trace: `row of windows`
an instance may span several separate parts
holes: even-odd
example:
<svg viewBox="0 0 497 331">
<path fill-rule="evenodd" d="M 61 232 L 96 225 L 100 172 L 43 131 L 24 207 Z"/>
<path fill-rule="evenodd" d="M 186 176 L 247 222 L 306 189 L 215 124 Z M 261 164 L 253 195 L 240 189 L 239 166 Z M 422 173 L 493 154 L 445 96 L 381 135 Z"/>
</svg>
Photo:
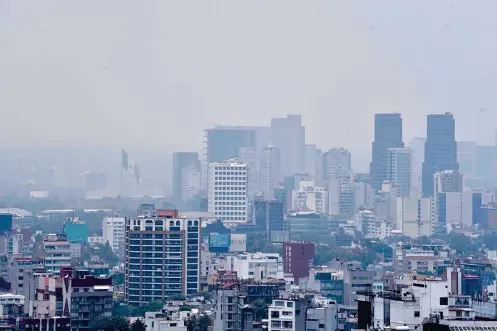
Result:
<svg viewBox="0 0 497 331">
<path fill-rule="evenodd" d="M 217 207 L 215 212 L 216 216 L 231 216 L 242 215 L 246 215 L 246 212 L 242 212 L 224 211 L 217 211 Z"/>
<path fill-rule="evenodd" d="M 240 166 L 216 166 L 215 169 L 215 175 L 222 175 L 237 174 L 241 172 L 246 172 L 246 166 L 238 165 Z"/>
<path fill-rule="evenodd" d="M 149 233 L 130 233 L 128 238 L 134 238 L 153 239 L 181 239 L 181 234 L 174 233 L 168 234 L 157 233 L 153 234 Z"/>
<path fill-rule="evenodd" d="M 241 174 L 237 176 L 223 177 L 225 176 L 215 176 L 215 181 L 220 181 L 224 180 L 224 181 L 228 180 L 233 181 L 244 181 L 248 178 L 245 176 L 244 175 L 246 174 Z"/>
<path fill-rule="evenodd" d="M 235 185 L 235 183 L 232 183 L 233 186 L 227 186 L 223 185 L 220 183 L 216 182 L 217 187 L 215 187 L 214 191 L 244 191 L 246 190 L 246 186 L 244 185 Z"/>
<path fill-rule="evenodd" d="M 221 196 L 217 196 L 217 193 L 214 199 L 216 201 L 242 201 L 246 202 L 246 197 L 231 196 L 227 197 Z"/>
<path fill-rule="evenodd" d="M 226 205 L 229 206 L 244 206 L 246 205 L 246 201 L 223 201 L 221 202 L 215 202 L 215 205 L 218 206 Z"/>
</svg>

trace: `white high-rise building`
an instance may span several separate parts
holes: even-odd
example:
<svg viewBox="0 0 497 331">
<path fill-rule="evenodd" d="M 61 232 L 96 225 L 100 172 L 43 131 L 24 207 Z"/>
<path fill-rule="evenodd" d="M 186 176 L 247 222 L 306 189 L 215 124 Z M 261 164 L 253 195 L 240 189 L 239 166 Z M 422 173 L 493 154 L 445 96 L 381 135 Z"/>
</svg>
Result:
<svg viewBox="0 0 497 331">
<path fill-rule="evenodd" d="M 393 183 L 397 189 L 397 197 L 407 197 L 411 195 L 411 187 L 412 165 L 412 150 L 409 148 L 390 148 L 388 151 L 387 179 Z"/>
<path fill-rule="evenodd" d="M 302 181 L 298 190 L 293 190 L 292 195 L 292 211 L 312 211 L 316 213 L 324 214 L 328 214 L 328 192 L 322 187 L 315 187 L 314 182 L 310 181 Z"/>
<path fill-rule="evenodd" d="M 432 234 L 433 207 L 432 202 L 432 198 L 422 198 L 411 196 L 413 197 L 397 198 L 397 209 L 396 226 L 397 230 L 401 230 L 404 235 L 412 238 L 416 238 L 422 236 L 431 236 Z"/>
<path fill-rule="evenodd" d="M 265 147 L 261 156 L 261 162 L 259 168 L 259 187 L 263 197 L 266 200 L 270 200 L 274 199 L 274 187 L 282 180 L 281 176 L 280 165 L 280 156 L 278 148 L 272 145 L 268 145 L 270 146 Z"/>
<path fill-rule="evenodd" d="M 343 176 L 335 176 L 333 175 L 327 179 L 328 192 L 329 214 L 335 216 L 349 217 L 354 215 L 356 208 L 356 188 L 355 183 L 349 175 Z"/>
<path fill-rule="evenodd" d="M 233 223 L 243 223 L 247 221 L 248 215 L 248 210 L 247 206 L 248 202 L 247 189 L 248 184 L 247 171 L 247 164 L 237 160 L 232 160 L 226 162 L 210 163 L 208 174 L 208 211 L 214 214 L 216 218 L 224 222 Z"/>
<path fill-rule="evenodd" d="M 424 161 L 424 153 L 426 138 L 413 138 L 409 144 L 412 151 L 412 167 L 411 190 L 413 195 L 421 195 L 422 187 L 422 165 Z"/>
<path fill-rule="evenodd" d="M 114 252 L 120 252 L 124 253 L 123 251 L 125 239 L 125 217 L 104 217 L 102 225 L 104 242 L 109 244 Z"/>
</svg>

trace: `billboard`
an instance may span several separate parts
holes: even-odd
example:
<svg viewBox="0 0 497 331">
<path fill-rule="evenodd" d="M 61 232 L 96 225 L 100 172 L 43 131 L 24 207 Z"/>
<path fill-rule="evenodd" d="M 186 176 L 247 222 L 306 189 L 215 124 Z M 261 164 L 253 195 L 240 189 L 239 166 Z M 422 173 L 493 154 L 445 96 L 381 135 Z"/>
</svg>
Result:
<svg viewBox="0 0 497 331">
<path fill-rule="evenodd" d="M 230 248 L 230 234 L 225 234 L 211 233 L 209 236 L 209 251 L 212 252 L 229 252 Z"/>
<path fill-rule="evenodd" d="M 11 214 L 0 214 L 0 234 L 2 234 L 7 233 L 12 231 L 13 223 L 13 215 Z"/>
<path fill-rule="evenodd" d="M 246 234 L 231 234 L 230 239 L 230 244 L 229 251 L 232 252 L 246 252 L 247 236 Z"/>
</svg>

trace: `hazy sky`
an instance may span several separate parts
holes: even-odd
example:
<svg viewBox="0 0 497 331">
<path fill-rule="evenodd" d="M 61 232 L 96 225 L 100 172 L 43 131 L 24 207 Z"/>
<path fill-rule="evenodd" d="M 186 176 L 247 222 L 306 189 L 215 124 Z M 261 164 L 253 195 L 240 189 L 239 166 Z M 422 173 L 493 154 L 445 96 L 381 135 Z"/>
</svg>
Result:
<svg viewBox="0 0 497 331">
<path fill-rule="evenodd" d="M 267 125 L 270 118 L 292 113 L 302 113 L 308 141 L 324 148 L 344 146 L 369 156 L 373 131 L 373 113 L 400 111 L 404 119 L 404 140 L 425 135 L 426 113 L 451 111 L 456 115 L 458 139 L 492 143 L 497 124 L 497 1 L 493 0 L 393 0 L 371 1 L 295 0 L 129 1 L 5 0 L 0 2 L 0 111 L 3 123 L 0 135 L 3 147 L 124 147 L 130 149 L 154 149 L 163 151 L 198 150 L 202 145 L 202 129 L 214 124 Z"/>
</svg>

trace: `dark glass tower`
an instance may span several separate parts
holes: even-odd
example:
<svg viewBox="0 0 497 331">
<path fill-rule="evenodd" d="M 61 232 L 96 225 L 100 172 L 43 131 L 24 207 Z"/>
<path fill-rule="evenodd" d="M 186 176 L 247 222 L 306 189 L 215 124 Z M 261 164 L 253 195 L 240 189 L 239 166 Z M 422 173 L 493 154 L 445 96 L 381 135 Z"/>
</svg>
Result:
<svg viewBox="0 0 497 331">
<path fill-rule="evenodd" d="M 427 120 L 427 137 L 425 145 L 425 155 L 422 170 L 422 192 L 424 197 L 434 197 L 434 174 L 444 170 L 458 170 L 457 155 L 457 145 L 455 139 L 455 119 L 451 113 L 437 114 L 428 115 Z"/>
<path fill-rule="evenodd" d="M 215 128 L 206 130 L 206 156 L 207 162 L 222 162 L 234 159 L 239 158 L 240 148 L 249 148 L 256 149 L 256 131 L 252 129 L 232 127 L 217 127 Z"/>
<path fill-rule="evenodd" d="M 370 165 L 371 184 L 374 189 L 380 189 L 383 181 L 388 179 L 387 171 L 388 165 L 388 150 L 391 148 L 403 148 L 404 144 L 402 138 L 402 116 L 398 113 L 391 113 L 389 114 L 375 114 L 375 124 L 374 141 L 372 145 L 372 161 Z"/>
</svg>

